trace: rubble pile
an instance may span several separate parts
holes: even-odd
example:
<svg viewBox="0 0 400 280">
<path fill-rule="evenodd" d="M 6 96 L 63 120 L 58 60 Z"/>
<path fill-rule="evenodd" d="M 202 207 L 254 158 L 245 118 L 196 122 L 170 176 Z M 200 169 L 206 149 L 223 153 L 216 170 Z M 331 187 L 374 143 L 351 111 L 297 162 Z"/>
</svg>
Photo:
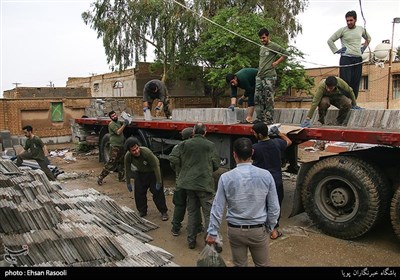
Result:
<svg viewBox="0 0 400 280">
<path fill-rule="evenodd" d="M 115 201 L 93 189 L 68 191 L 64 190 L 58 182 L 50 182 L 41 170 L 27 170 L 23 172 L 9 160 L 0 160 L 0 236 L 2 243 L 0 247 L 5 249 L 0 254 L 4 254 L 5 265 L 24 266 L 177 266 L 171 260 L 173 256 L 164 250 L 149 244 L 152 238 L 144 232 L 159 228 L 156 224 L 142 218 L 132 210 L 126 207 L 120 207 Z"/>
</svg>

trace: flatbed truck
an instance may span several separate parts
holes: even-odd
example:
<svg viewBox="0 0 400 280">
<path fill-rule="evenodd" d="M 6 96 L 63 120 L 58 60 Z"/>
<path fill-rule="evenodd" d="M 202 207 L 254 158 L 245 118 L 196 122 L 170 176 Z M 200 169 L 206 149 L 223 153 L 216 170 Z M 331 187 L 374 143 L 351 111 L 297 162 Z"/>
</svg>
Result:
<svg viewBox="0 0 400 280">
<path fill-rule="evenodd" d="M 342 239 L 354 239 L 363 235 L 382 221 L 390 218 L 395 233 L 400 239 L 400 131 L 396 130 L 368 129 L 361 129 L 345 127 L 325 126 L 310 128 L 301 128 L 297 125 L 292 133 L 293 125 L 286 126 L 282 125 L 281 130 L 287 133 L 297 150 L 297 145 L 310 140 L 321 140 L 371 144 L 367 148 L 353 151 L 345 151 L 320 157 L 316 160 L 302 163 L 297 175 L 294 199 L 290 217 L 297 215 L 305 211 L 314 224 L 324 233 Z M 133 136 L 137 137 L 142 145 L 148 147 L 161 159 L 166 159 L 173 146 L 180 142 L 180 131 L 185 128 L 193 126 L 195 122 L 176 121 L 156 118 L 150 121 L 139 119 L 133 119 L 129 126 L 123 131 L 126 138 Z M 221 167 L 228 169 L 235 168 L 235 163 L 232 156 L 232 142 L 240 137 L 251 137 L 255 142 L 250 125 L 246 124 L 236 124 L 206 123 L 207 131 L 207 138 L 216 144 L 221 160 Z M 89 134 L 88 139 L 97 139 L 99 147 L 99 160 L 104 162 L 108 160 L 109 137 L 108 132 L 109 118 L 102 117 L 98 118 L 78 118 L 74 120 L 77 127 Z"/>
</svg>

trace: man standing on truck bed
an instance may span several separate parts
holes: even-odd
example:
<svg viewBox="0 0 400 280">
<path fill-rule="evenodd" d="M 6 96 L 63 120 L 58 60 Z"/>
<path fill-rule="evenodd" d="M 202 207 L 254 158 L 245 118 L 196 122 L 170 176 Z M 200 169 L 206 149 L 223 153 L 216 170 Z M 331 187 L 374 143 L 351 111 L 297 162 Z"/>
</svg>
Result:
<svg viewBox="0 0 400 280">
<path fill-rule="evenodd" d="M 118 172 L 118 178 L 120 182 L 124 180 L 123 158 L 124 154 L 124 142 L 125 138 L 123 132 L 124 128 L 130 123 L 127 119 L 122 122 L 118 120 L 118 116 L 115 111 L 110 111 L 108 115 L 110 116 L 111 121 L 108 126 L 108 129 L 110 137 L 110 156 L 108 161 L 105 165 L 101 173 L 98 177 L 97 181 L 98 185 L 103 185 L 103 180 L 112 170 L 113 172 L 116 168 Z"/>
<path fill-rule="evenodd" d="M 146 83 L 143 90 L 143 110 L 145 114 L 147 110 L 152 110 L 152 104 L 155 99 L 159 99 L 159 100 L 155 108 L 155 117 L 159 117 L 162 108 L 165 115 L 169 120 L 171 117 L 171 113 L 169 109 L 169 100 L 167 92 L 167 88 L 163 82 L 159 80 L 155 79 Z"/>
<path fill-rule="evenodd" d="M 362 55 L 371 40 L 371 36 L 367 33 L 366 29 L 360 26 L 356 26 L 357 14 L 355 11 L 348 11 L 345 16 L 347 26 L 340 28 L 329 38 L 327 42 L 331 50 L 335 54 L 340 54 L 340 62 L 339 75 L 353 90 L 356 99 L 358 98 L 359 86 L 362 75 Z M 340 38 L 342 48 L 338 49 L 334 43 Z M 366 41 L 361 45 L 362 37 Z"/>
<path fill-rule="evenodd" d="M 255 103 L 256 119 L 253 123 L 260 122 L 266 122 L 268 125 L 273 123 L 274 100 L 275 90 L 275 86 L 277 78 L 276 67 L 286 59 L 289 54 L 285 49 L 274 42 L 271 41 L 268 29 L 262 28 L 258 33 L 262 45 L 259 53 L 260 55 L 258 71 L 256 78 L 255 93 L 255 98 L 254 96 Z"/>
</svg>

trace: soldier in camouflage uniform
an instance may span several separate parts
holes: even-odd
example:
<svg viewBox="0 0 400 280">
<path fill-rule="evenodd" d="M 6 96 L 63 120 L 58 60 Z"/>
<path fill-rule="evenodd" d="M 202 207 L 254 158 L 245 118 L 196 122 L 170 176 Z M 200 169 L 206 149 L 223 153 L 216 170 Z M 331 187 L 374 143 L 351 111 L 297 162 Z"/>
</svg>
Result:
<svg viewBox="0 0 400 280">
<path fill-rule="evenodd" d="M 265 28 L 263 28 L 258 32 L 262 45 L 260 49 L 260 56 L 258 72 L 256 77 L 255 96 L 255 105 L 256 119 L 253 123 L 261 122 L 265 122 L 272 125 L 273 121 L 274 99 L 275 84 L 277 77 L 275 69 L 277 65 L 284 61 L 289 54 L 286 50 L 270 40 L 269 31 Z"/>
<path fill-rule="evenodd" d="M 112 121 L 109 123 L 108 128 L 110 136 L 110 157 L 108 161 L 105 165 L 101 173 L 98 177 L 97 181 L 98 185 L 103 185 L 103 180 L 112 170 L 113 172 L 116 168 L 118 172 L 118 178 L 120 182 L 124 180 L 124 170 L 123 159 L 125 154 L 124 147 L 124 142 L 125 138 L 123 132 L 124 128 L 129 124 L 129 120 L 124 120 L 124 122 L 118 121 L 118 116 L 115 111 L 111 111 L 108 115 Z"/>
</svg>

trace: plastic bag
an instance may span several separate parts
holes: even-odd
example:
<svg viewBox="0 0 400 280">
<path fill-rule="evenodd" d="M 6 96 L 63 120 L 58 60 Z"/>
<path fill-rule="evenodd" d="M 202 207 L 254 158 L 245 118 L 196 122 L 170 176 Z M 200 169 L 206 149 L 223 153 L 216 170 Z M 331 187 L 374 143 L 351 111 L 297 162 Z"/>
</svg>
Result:
<svg viewBox="0 0 400 280">
<path fill-rule="evenodd" d="M 198 259 L 197 262 L 197 267 L 226 267 L 226 265 L 224 261 L 220 255 L 218 254 L 213 245 L 210 245 L 206 244 L 206 245 L 200 254 Z"/>
</svg>

